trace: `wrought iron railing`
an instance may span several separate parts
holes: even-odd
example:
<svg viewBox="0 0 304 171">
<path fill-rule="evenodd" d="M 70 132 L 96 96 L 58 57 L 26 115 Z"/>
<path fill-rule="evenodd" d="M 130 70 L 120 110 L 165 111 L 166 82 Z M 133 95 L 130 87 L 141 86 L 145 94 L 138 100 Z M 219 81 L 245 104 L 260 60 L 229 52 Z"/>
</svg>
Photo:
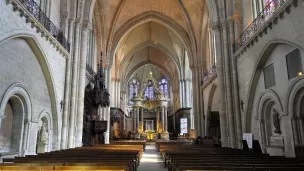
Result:
<svg viewBox="0 0 304 171">
<path fill-rule="evenodd" d="M 86 76 L 92 83 L 94 81 L 94 77 L 96 74 L 96 73 L 88 63 L 86 63 Z"/>
<path fill-rule="evenodd" d="M 261 13 L 259 13 L 259 14 L 254 20 L 240 36 L 235 42 L 233 45 L 234 49 L 234 53 L 236 52 L 260 29 L 273 15 L 283 4 L 291 0 L 272 0 L 268 5 L 267 4 Z"/>
<path fill-rule="evenodd" d="M 203 83 L 205 83 L 211 79 L 217 76 L 216 66 L 215 65 L 208 71 L 209 72 L 205 74 L 203 79 Z"/>
<path fill-rule="evenodd" d="M 48 30 L 51 35 L 69 52 L 70 52 L 70 44 L 66 38 L 64 37 L 63 32 L 58 29 L 41 9 L 39 5 L 33 0 L 18 0 L 19 2 L 23 4 L 23 5 L 28 11 L 30 13 L 44 26 L 46 30 Z"/>
</svg>

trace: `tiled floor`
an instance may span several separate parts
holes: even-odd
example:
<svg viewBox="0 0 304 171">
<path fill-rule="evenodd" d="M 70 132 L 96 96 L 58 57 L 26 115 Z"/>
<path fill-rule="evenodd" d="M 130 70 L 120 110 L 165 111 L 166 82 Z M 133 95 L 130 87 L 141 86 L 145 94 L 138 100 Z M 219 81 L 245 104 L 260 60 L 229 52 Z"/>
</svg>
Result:
<svg viewBox="0 0 304 171">
<path fill-rule="evenodd" d="M 167 168 L 164 168 L 164 164 L 160 157 L 158 152 L 156 148 L 154 143 L 151 143 L 146 145 L 146 149 L 140 162 L 140 164 L 138 168 L 138 171 L 167 171 Z"/>
</svg>

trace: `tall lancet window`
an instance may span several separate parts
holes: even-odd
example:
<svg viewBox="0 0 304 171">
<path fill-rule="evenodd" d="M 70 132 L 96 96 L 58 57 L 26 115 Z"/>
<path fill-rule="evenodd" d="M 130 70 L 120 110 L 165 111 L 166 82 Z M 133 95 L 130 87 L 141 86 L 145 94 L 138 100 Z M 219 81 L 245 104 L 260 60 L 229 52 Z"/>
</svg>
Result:
<svg viewBox="0 0 304 171">
<path fill-rule="evenodd" d="M 132 99 L 135 94 L 136 96 L 138 92 L 138 88 L 139 82 L 135 79 L 133 79 L 129 84 L 129 96 L 130 104 L 132 104 L 134 103 L 130 100 Z"/>
<path fill-rule="evenodd" d="M 168 96 L 168 81 L 164 78 L 160 80 L 162 81 L 159 82 L 159 88 L 163 93 L 165 96 Z"/>
<path fill-rule="evenodd" d="M 149 79 L 147 86 L 145 90 L 145 99 L 153 99 L 154 97 L 154 89 L 152 85 L 152 81 L 150 80 Z"/>
</svg>

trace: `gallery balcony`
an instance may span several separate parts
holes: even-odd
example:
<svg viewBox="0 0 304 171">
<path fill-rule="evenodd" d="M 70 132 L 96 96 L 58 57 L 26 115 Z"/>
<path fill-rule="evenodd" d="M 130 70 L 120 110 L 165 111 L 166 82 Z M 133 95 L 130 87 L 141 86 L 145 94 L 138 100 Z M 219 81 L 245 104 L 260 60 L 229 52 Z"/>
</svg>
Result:
<svg viewBox="0 0 304 171">
<path fill-rule="evenodd" d="M 208 73 L 205 74 L 203 80 L 202 84 L 203 88 L 207 87 L 214 79 L 215 81 L 216 76 L 217 78 L 217 72 L 215 64 L 208 72 Z"/>
<path fill-rule="evenodd" d="M 19 11 L 21 18 L 23 15 L 26 19 L 26 22 L 31 24 L 33 28 L 35 27 L 37 28 L 37 32 L 41 32 L 41 35 L 51 42 L 56 45 L 57 49 L 61 47 L 65 49 L 69 54 L 70 52 L 70 44 L 68 40 L 64 36 L 62 31 L 58 29 L 55 25 L 41 9 L 39 5 L 33 0 L 7 0 L 7 3 L 11 3 L 13 6 L 13 10 L 15 11 Z"/>
<path fill-rule="evenodd" d="M 247 47 L 249 47 L 259 40 L 258 39 L 267 33 L 268 28 L 272 29 L 272 28 L 278 21 L 278 19 L 282 19 L 285 12 L 289 14 L 290 12 L 291 6 L 297 6 L 297 0 L 273 0 L 267 5 L 264 8 L 247 28 L 239 37 L 235 42 L 233 45 L 233 50 L 234 54 L 238 53 L 242 51 Z"/>
</svg>

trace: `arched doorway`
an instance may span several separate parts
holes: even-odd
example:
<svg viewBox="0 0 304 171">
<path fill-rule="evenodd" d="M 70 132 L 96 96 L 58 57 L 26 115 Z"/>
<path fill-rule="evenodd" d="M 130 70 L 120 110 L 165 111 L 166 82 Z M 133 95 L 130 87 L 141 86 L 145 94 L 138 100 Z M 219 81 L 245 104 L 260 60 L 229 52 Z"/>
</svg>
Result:
<svg viewBox="0 0 304 171">
<path fill-rule="evenodd" d="M 29 97 L 25 90 L 17 85 L 13 85 L 5 95 L 2 101 L 1 108 L 1 112 L 3 112 L 0 116 L 0 129 L 1 127 L 0 136 L 0 147 L 1 145 L 0 151 L 2 154 L 2 156 L 11 156 L 24 155 L 28 151 L 29 129 L 29 120 L 28 120 L 30 113 L 30 102 Z"/>
</svg>

